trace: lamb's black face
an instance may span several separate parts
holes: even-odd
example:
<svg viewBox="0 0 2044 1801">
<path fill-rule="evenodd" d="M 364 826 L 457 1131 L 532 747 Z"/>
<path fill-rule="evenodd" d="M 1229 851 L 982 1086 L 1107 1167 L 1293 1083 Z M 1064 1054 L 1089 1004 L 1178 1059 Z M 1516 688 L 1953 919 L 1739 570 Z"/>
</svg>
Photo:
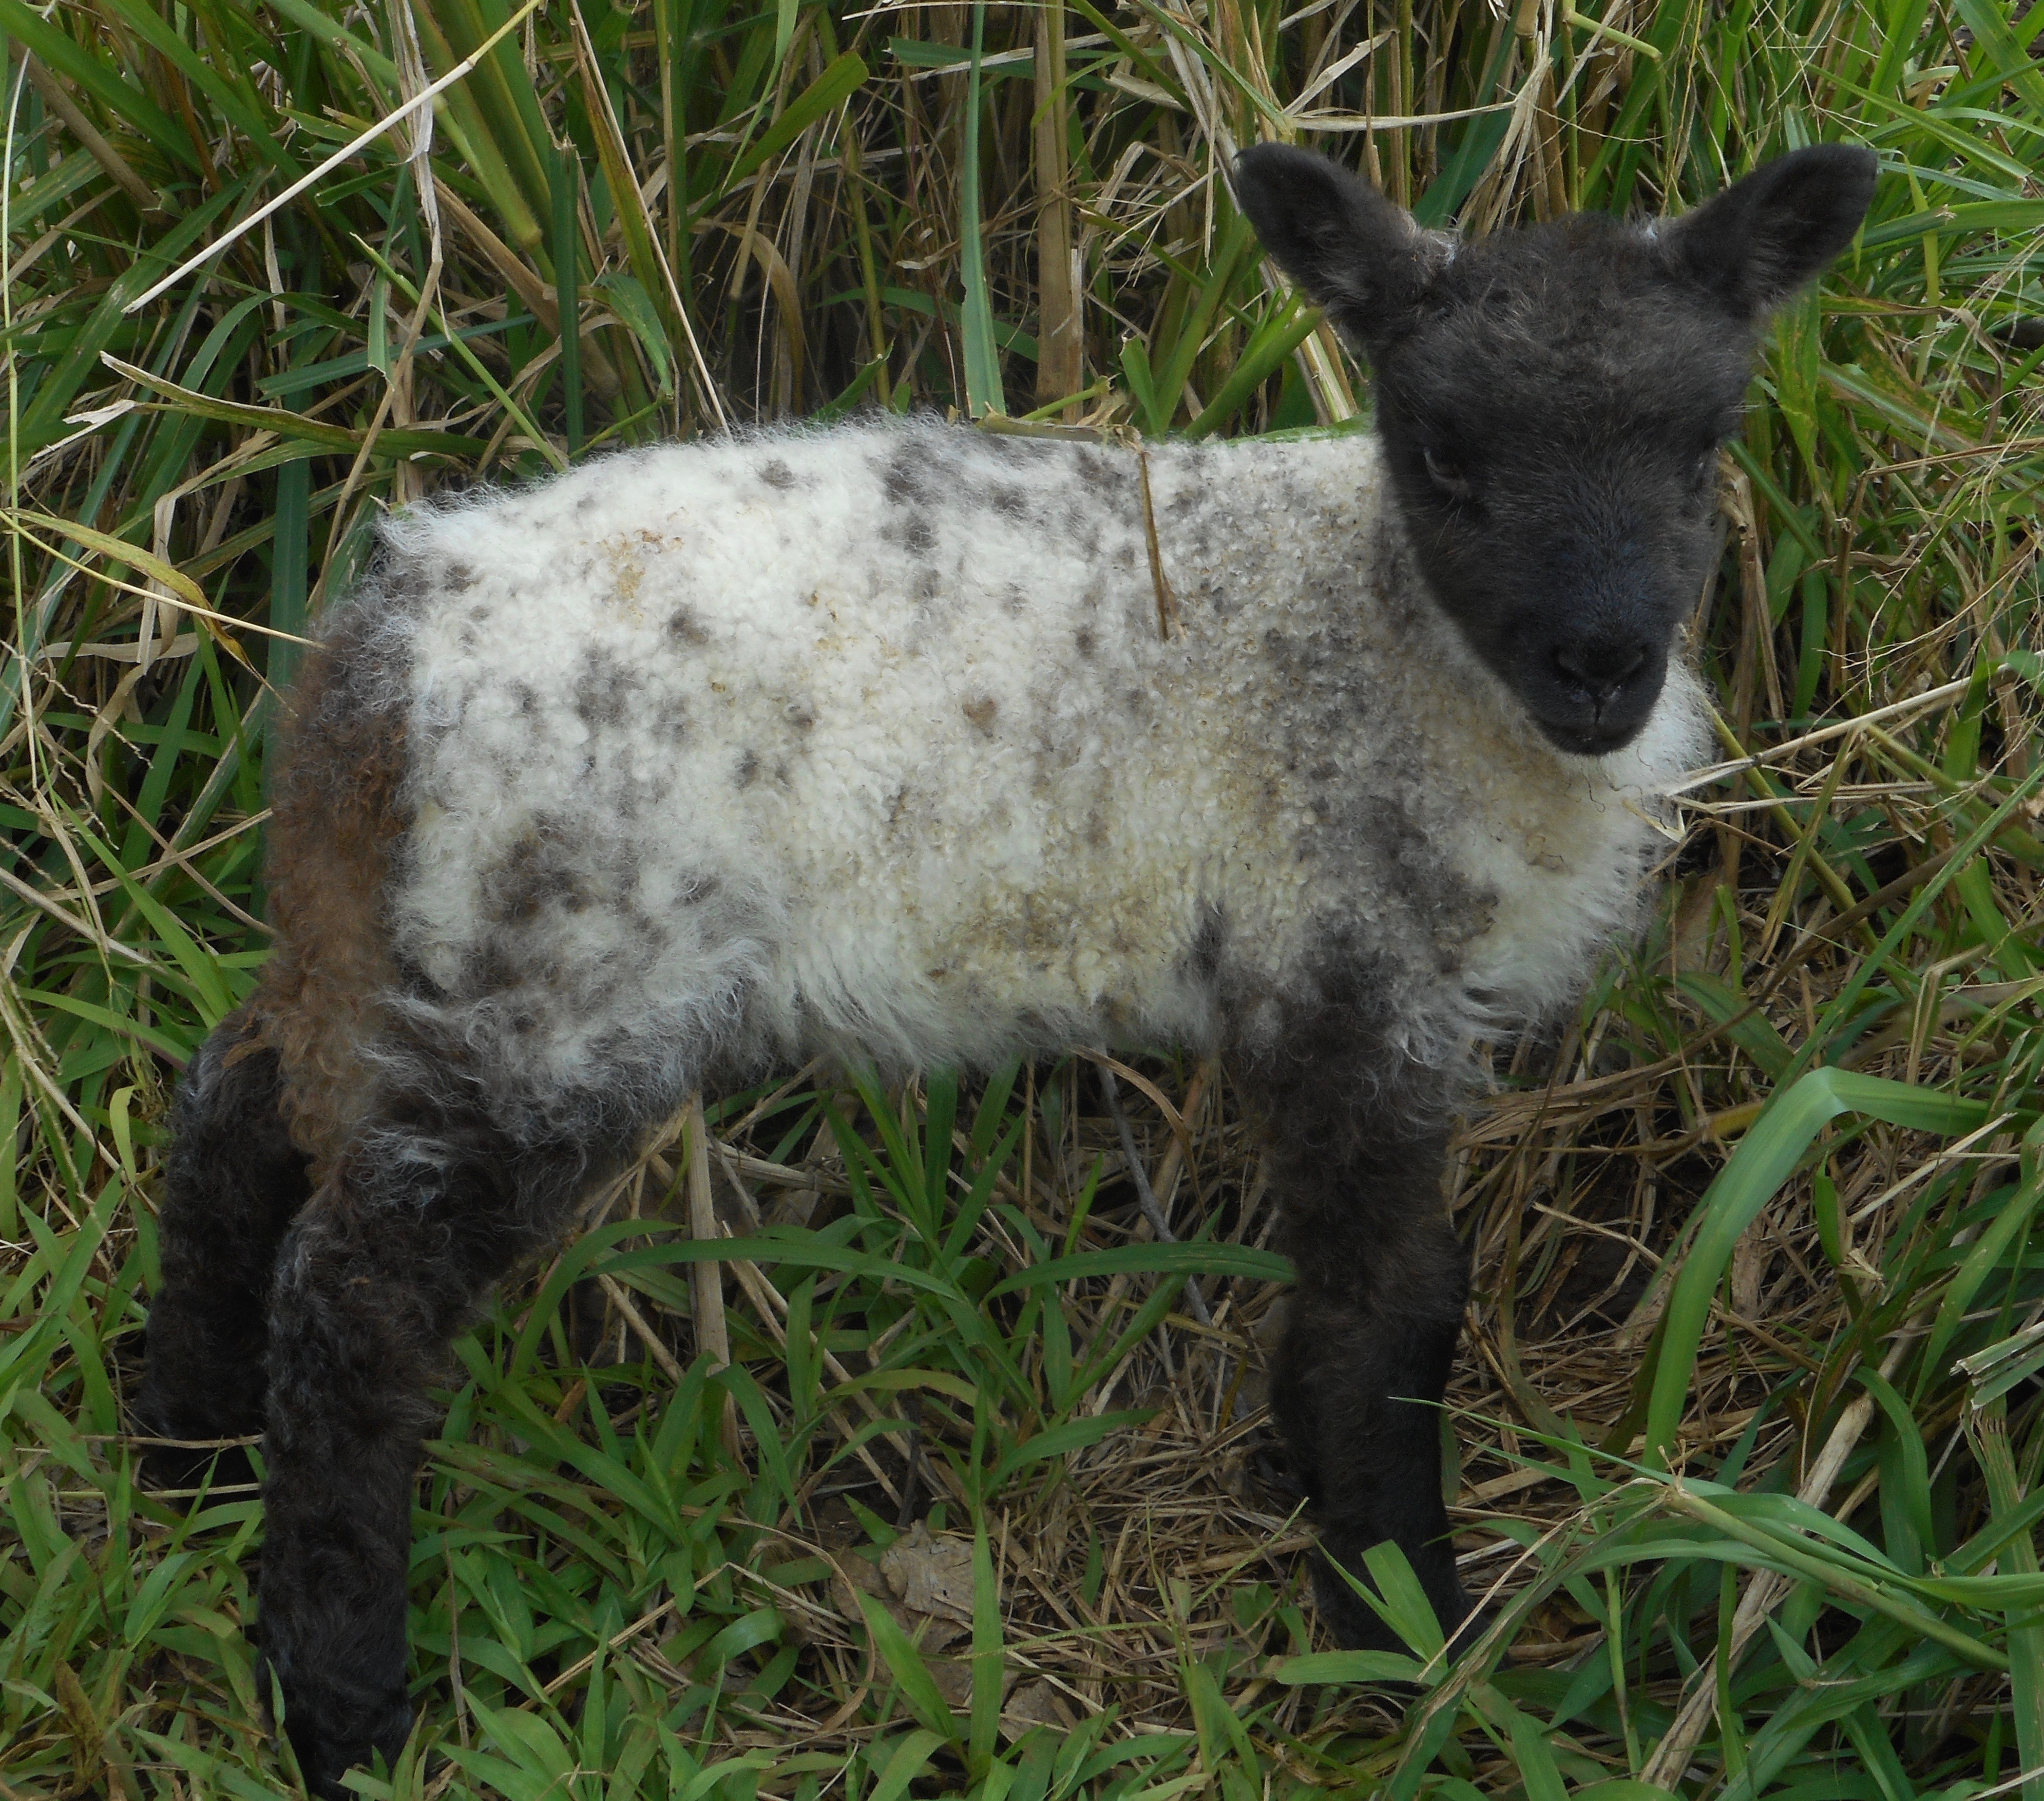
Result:
<svg viewBox="0 0 2044 1801">
<path fill-rule="evenodd" d="M 1714 552 L 1719 444 L 1735 428 L 1748 378 L 1750 330 L 1667 280 L 1650 241 L 1605 218 L 1587 217 L 1472 245 L 1438 271 L 1416 328 L 1382 349 L 1376 385 L 1381 438 L 1416 557 L 1439 602 L 1558 748 L 1591 754 L 1619 748 L 1642 728 L 1661 691 L 1676 633 L 1695 607 Z"/>
<path fill-rule="evenodd" d="M 1439 602 L 1557 748 L 1597 755 L 1629 743 L 1651 715 L 1681 622 L 1696 606 L 1712 560 L 1719 448 L 1738 425 L 1757 326 L 1765 310 L 1817 271 L 1852 238 L 1871 194 L 1874 161 L 1866 152 L 1823 146 L 1781 160 L 1678 222 L 1655 232 L 1589 214 L 1461 246 L 1419 231 L 1400 210 L 1323 160 L 1274 145 L 1247 152 L 1237 166 L 1237 194 L 1266 247 L 1371 359 L 1381 437 L 1413 550 Z"/>
</svg>

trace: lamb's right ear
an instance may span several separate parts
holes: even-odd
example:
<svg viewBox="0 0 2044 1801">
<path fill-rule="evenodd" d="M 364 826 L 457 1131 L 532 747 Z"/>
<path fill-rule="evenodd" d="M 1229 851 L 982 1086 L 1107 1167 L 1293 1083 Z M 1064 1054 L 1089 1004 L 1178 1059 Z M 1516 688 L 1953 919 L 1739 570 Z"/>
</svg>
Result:
<svg viewBox="0 0 2044 1801">
<path fill-rule="evenodd" d="M 1678 267 L 1741 318 L 1751 319 L 1777 306 L 1817 275 L 1852 242 L 1871 202 L 1878 166 L 1873 152 L 1855 146 L 1830 143 L 1808 147 L 1770 162 L 1664 230 L 1661 241 Z"/>
<path fill-rule="evenodd" d="M 1408 214 L 1350 174 L 1323 157 L 1281 144 L 1266 143 L 1242 152 L 1233 167 L 1233 185 L 1237 202 L 1266 251 L 1308 297 L 1324 307 L 1339 329 L 1373 356 L 1412 325 L 1431 272 L 1443 254 L 1441 243 L 1422 231 Z"/>
</svg>

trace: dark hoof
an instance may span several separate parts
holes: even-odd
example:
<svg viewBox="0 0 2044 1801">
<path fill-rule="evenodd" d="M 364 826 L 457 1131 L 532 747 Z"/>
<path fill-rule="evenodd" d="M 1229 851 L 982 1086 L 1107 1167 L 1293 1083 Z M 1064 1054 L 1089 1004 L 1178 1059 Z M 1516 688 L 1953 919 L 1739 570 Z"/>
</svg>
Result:
<svg viewBox="0 0 2044 1801">
<path fill-rule="evenodd" d="M 182 1506 L 198 1498 L 194 1491 L 204 1488 L 210 1498 L 221 1498 L 221 1490 L 246 1489 L 248 1493 L 233 1498 L 250 1499 L 255 1491 L 256 1477 L 247 1449 L 240 1446 L 201 1449 L 168 1446 L 149 1446 L 144 1449 L 139 1474 L 144 1487 L 160 1493 L 168 1503 Z"/>
<path fill-rule="evenodd" d="M 1496 1609 L 1471 1607 L 1458 1626 L 1451 1630 L 1447 1647 L 1447 1655 L 1450 1661 L 1458 1660 L 1470 1650 L 1489 1629 L 1496 1618 Z M 1506 1656 L 1500 1660 L 1500 1663 L 1509 1661 L 1508 1649 Z"/>
<path fill-rule="evenodd" d="M 248 1447 L 238 1445 L 221 1446 L 198 1442 L 229 1435 L 215 1429 L 184 1427 L 148 1409 L 146 1402 L 135 1407 L 137 1433 L 143 1437 L 193 1442 L 148 1444 L 140 1447 L 137 1474 L 143 1487 L 153 1491 L 168 1492 L 174 1503 L 195 1498 L 188 1492 L 205 1487 L 213 1494 L 222 1489 L 254 1484 L 256 1478 Z"/>
<path fill-rule="evenodd" d="M 1249 1438 L 1240 1453 L 1243 1478 L 1246 1491 L 1289 1512 L 1308 1498 L 1307 1490 L 1289 1456 L 1284 1441 L 1276 1431 L 1262 1431 Z"/>
<path fill-rule="evenodd" d="M 1416 1654 L 1323 1556 L 1314 1561 L 1315 1595 L 1318 1610 L 1343 1649 L 1385 1652 L 1411 1657 Z M 1480 1612 L 1459 1582 L 1450 1577 L 1446 1583 L 1429 1583 L 1426 1587 L 1437 1619 L 1448 1636 L 1447 1660 L 1452 1661 L 1475 1642 L 1489 1624 L 1491 1615 Z"/>
<path fill-rule="evenodd" d="M 405 1693 L 348 1689 L 328 1683 L 314 1690 L 301 1690 L 286 1684 L 284 1727 L 310 1793 L 322 1801 L 354 1801 L 353 1791 L 344 1787 L 340 1779 L 348 1768 L 369 1764 L 373 1754 L 381 1753 L 386 1767 L 394 1768 L 413 1725 L 413 1709 Z M 267 1662 L 259 1665 L 259 1691 L 267 1695 L 269 1670 Z"/>
</svg>

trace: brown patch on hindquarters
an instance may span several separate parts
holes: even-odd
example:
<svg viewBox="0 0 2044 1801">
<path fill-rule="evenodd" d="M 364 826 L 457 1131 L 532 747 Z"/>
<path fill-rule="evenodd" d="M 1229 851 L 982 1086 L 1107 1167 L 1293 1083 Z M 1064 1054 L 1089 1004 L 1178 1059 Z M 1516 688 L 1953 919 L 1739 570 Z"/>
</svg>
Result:
<svg viewBox="0 0 2044 1801">
<path fill-rule="evenodd" d="M 275 1050 L 285 1076 L 285 1102 L 294 1142 L 314 1160 L 316 1181 L 367 1106 L 373 1077 L 362 1053 L 382 1022 L 382 998 L 399 982 L 384 905 L 396 845 L 411 822 L 399 798 L 405 765 L 405 683 L 388 668 L 389 655 L 372 637 L 382 614 L 363 606 L 312 654 L 286 700 L 282 752 L 273 764 L 265 872 L 277 945 L 251 1006 L 263 1041 Z"/>
</svg>

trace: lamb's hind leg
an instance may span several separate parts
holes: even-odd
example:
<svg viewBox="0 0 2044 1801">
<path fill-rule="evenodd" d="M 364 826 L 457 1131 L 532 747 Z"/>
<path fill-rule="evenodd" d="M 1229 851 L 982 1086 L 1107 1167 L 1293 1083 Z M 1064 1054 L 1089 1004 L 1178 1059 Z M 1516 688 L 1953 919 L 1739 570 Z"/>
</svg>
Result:
<svg viewBox="0 0 2044 1801">
<path fill-rule="evenodd" d="M 282 1250 L 274 1298 L 259 1641 L 286 1699 L 285 1726 L 315 1793 L 339 1796 L 341 1772 L 376 1750 L 394 1760 L 410 1729 L 405 1626 L 411 1507 L 421 1440 L 434 1419 L 428 1390 L 443 1372 L 450 1343 L 502 1276 L 561 1230 L 575 1200 L 624 1145 L 593 1104 L 582 1129 L 507 1130 L 475 1087 L 455 1100 L 444 1070 L 432 1083 L 433 1099 L 388 1099 L 342 1153 Z"/>
<path fill-rule="evenodd" d="M 290 1142 L 281 1106 L 284 1086 L 275 1054 L 256 1038 L 255 1023 L 244 1009 L 228 1017 L 201 1047 L 178 1087 L 166 1199 L 158 1224 L 163 1281 L 148 1310 L 146 1370 L 134 1411 L 143 1431 L 153 1437 L 190 1441 L 247 1436 L 261 1430 L 267 1380 L 267 1303 L 279 1245 L 309 1195 L 306 1160 Z M 157 1445 L 144 1458 L 147 1476 L 159 1487 L 183 1487 L 202 1474 L 213 1453 Z M 223 1460 L 216 1480 L 246 1479 L 245 1459 Z"/>
</svg>

